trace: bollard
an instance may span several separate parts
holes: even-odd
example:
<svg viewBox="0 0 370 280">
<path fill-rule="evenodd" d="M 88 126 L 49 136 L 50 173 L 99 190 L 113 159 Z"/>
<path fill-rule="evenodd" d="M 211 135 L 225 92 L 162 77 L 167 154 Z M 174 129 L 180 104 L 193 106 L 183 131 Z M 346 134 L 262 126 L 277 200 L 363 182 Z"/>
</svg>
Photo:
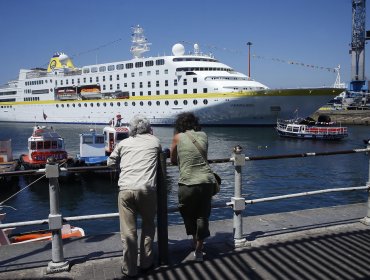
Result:
<svg viewBox="0 0 370 280">
<path fill-rule="evenodd" d="M 369 172 L 367 185 L 368 189 L 368 193 L 367 210 L 367 216 L 360 220 L 360 222 L 366 225 L 370 225 L 370 190 L 369 192 L 370 186 L 370 152 L 368 152 L 369 158 Z M 369 150 L 370 148 L 370 140 L 368 140 L 367 147 Z"/>
<path fill-rule="evenodd" d="M 234 197 L 231 198 L 231 203 L 229 203 L 233 205 L 233 212 L 234 210 L 233 218 L 234 240 L 234 247 L 237 248 L 248 246 L 250 245 L 243 236 L 242 212 L 245 208 L 245 199 L 241 197 L 242 193 L 242 174 L 241 170 L 245 163 L 245 156 L 242 152 L 242 147 L 238 145 L 234 149 L 232 157 L 234 162 L 235 170 L 235 182 Z"/>
<path fill-rule="evenodd" d="M 49 228 L 52 232 L 52 261 L 48 263 L 48 266 L 46 270 L 47 273 L 54 273 L 58 272 L 69 271 L 70 266 L 68 261 L 64 260 L 63 250 L 62 235 L 61 228 L 62 230 L 62 216 L 60 212 L 59 199 L 59 184 L 58 180 L 59 174 L 59 167 L 54 158 L 50 156 L 47 160 L 47 162 L 45 170 L 46 176 L 49 180 L 50 211 L 49 218 Z"/>
<path fill-rule="evenodd" d="M 164 153 L 159 153 L 159 161 L 157 175 L 157 225 L 158 245 L 159 265 L 168 265 L 168 234 L 167 197 L 166 172 L 166 157 Z"/>
</svg>

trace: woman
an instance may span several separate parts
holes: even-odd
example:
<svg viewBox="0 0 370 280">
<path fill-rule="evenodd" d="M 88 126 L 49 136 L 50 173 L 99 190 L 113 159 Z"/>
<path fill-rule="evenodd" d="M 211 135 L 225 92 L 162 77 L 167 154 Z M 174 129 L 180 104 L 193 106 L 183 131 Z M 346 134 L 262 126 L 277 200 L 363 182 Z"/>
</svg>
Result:
<svg viewBox="0 0 370 280">
<path fill-rule="evenodd" d="M 172 143 L 171 150 L 171 162 L 179 166 L 180 175 L 179 178 L 179 189 L 178 193 L 179 203 L 179 209 L 185 224 L 186 231 L 188 235 L 192 235 L 195 248 L 194 255 L 196 261 L 203 261 L 203 253 L 202 251 L 204 239 L 210 236 L 209 227 L 209 219 L 211 208 L 211 200 L 214 186 L 216 182 L 213 174 L 207 162 L 208 139 L 206 134 L 200 130 L 198 118 L 193 113 L 182 113 L 177 118 L 175 125 L 175 132 Z"/>
</svg>

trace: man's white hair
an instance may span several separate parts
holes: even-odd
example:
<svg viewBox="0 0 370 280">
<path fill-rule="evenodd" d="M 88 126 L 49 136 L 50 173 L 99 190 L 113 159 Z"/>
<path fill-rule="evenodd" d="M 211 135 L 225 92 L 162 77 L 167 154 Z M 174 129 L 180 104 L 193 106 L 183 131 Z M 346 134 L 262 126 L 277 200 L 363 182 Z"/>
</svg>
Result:
<svg viewBox="0 0 370 280">
<path fill-rule="evenodd" d="M 140 115 L 136 115 L 131 119 L 129 124 L 130 128 L 130 136 L 135 136 L 138 134 L 143 134 L 150 133 L 151 131 L 151 126 L 149 120 L 144 116 Z"/>
</svg>

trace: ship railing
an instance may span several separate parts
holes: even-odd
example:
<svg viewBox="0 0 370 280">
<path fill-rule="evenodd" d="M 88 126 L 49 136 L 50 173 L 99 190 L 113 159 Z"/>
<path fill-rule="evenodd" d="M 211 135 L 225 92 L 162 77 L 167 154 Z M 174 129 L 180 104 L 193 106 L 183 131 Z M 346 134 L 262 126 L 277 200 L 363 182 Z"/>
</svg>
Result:
<svg viewBox="0 0 370 280">
<path fill-rule="evenodd" d="M 231 158 L 208 160 L 210 164 L 225 163 L 233 163 L 234 167 L 234 196 L 225 204 L 214 205 L 213 208 L 226 207 L 232 208 L 233 212 L 233 239 L 235 248 L 250 246 L 243 231 L 243 214 L 245 214 L 246 205 L 251 205 L 259 203 L 326 193 L 350 191 L 368 191 L 367 215 L 360 221 L 369 227 L 370 223 L 370 160 L 369 163 L 369 171 L 368 180 L 365 185 L 352 187 L 326 189 L 268 197 L 252 199 L 247 199 L 242 196 L 242 170 L 246 162 L 253 161 L 285 159 L 313 157 L 320 156 L 328 156 L 370 152 L 370 139 L 366 148 L 348 150 L 325 152 L 311 152 L 295 154 L 291 154 L 264 156 L 244 156 L 242 147 L 235 146 Z M 52 233 L 52 261 L 48 263 L 47 271 L 51 273 L 65 271 L 69 270 L 69 262 L 64 259 L 61 229 L 64 222 L 96 219 L 115 218 L 120 215 L 117 213 L 111 213 L 69 217 L 63 217 L 59 208 L 59 184 L 58 179 L 61 171 L 70 172 L 81 172 L 103 170 L 113 170 L 105 166 L 95 167 L 80 167 L 60 168 L 54 161 L 49 161 L 45 169 L 26 171 L 19 171 L 0 173 L 0 176 L 17 175 L 43 174 L 49 179 L 50 213 L 48 219 L 12 223 L 0 224 L 1 229 L 23 226 L 49 224 L 49 228 Z M 178 208 L 168 208 L 167 201 L 166 172 L 167 165 L 166 160 L 167 156 L 163 152 L 160 157 L 157 194 L 158 200 L 157 215 L 158 247 L 159 264 L 168 264 L 168 222 L 167 217 L 169 213 L 178 211 Z M 5 201 L 0 204 L 0 210 L 2 206 Z"/>
</svg>

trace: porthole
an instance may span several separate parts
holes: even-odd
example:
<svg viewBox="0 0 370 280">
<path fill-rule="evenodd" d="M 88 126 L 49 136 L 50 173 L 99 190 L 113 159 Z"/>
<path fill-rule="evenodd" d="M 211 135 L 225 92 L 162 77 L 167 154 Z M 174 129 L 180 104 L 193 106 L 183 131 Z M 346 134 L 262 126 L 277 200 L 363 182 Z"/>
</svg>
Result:
<svg viewBox="0 0 370 280">
<path fill-rule="evenodd" d="M 151 106 L 152 104 L 152 102 L 150 101 L 148 101 L 148 105 Z"/>
<path fill-rule="evenodd" d="M 87 107 L 87 103 L 84 103 L 84 107 Z"/>
<path fill-rule="evenodd" d="M 117 102 L 117 106 L 120 107 L 121 105 L 121 103 L 119 102 Z"/>
<path fill-rule="evenodd" d="M 140 106 L 143 106 L 144 104 L 141 100 L 140 102 Z"/>
<path fill-rule="evenodd" d="M 206 99 L 204 99 L 203 102 L 205 105 L 208 104 L 208 100 Z"/>
<path fill-rule="evenodd" d="M 81 103 L 80 104 L 79 102 L 78 107 L 81 107 Z"/>
<path fill-rule="evenodd" d="M 110 106 L 113 107 L 113 102 L 110 102 Z"/>
<path fill-rule="evenodd" d="M 178 101 L 176 99 L 174 102 L 174 105 L 178 105 Z"/>
<path fill-rule="evenodd" d="M 165 103 L 165 105 L 169 105 L 169 101 L 166 100 Z"/>
<path fill-rule="evenodd" d="M 104 102 L 103 105 L 105 108 L 107 104 Z"/>
<path fill-rule="evenodd" d="M 59 108 L 59 104 L 56 104 L 56 107 Z"/>
<path fill-rule="evenodd" d="M 75 108 L 76 105 L 73 103 L 72 106 L 73 107 Z"/>
<path fill-rule="evenodd" d="M 196 105 L 197 105 L 197 100 L 193 100 L 193 104 Z"/>
<path fill-rule="evenodd" d="M 64 108 L 64 104 L 61 104 L 61 107 Z"/>
<path fill-rule="evenodd" d="M 65 106 L 70 107 L 70 105 L 68 104 Z"/>
<path fill-rule="evenodd" d="M 93 103 L 90 103 L 90 106 L 93 107 L 94 106 Z"/>
<path fill-rule="evenodd" d="M 188 103 L 187 99 L 186 101 L 185 99 L 183 102 L 184 105 L 187 105 Z"/>
<path fill-rule="evenodd" d="M 124 105 L 127 106 L 128 106 L 128 102 L 124 102 Z"/>
<path fill-rule="evenodd" d="M 96 107 L 100 107 L 100 103 L 95 104 L 98 106 Z"/>
<path fill-rule="evenodd" d="M 160 106 L 158 105 L 160 105 L 160 101 L 156 101 L 156 105 Z"/>
<path fill-rule="evenodd" d="M 135 106 L 137 104 L 134 102 L 132 102 L 132 106 Z"/>
</svg>

